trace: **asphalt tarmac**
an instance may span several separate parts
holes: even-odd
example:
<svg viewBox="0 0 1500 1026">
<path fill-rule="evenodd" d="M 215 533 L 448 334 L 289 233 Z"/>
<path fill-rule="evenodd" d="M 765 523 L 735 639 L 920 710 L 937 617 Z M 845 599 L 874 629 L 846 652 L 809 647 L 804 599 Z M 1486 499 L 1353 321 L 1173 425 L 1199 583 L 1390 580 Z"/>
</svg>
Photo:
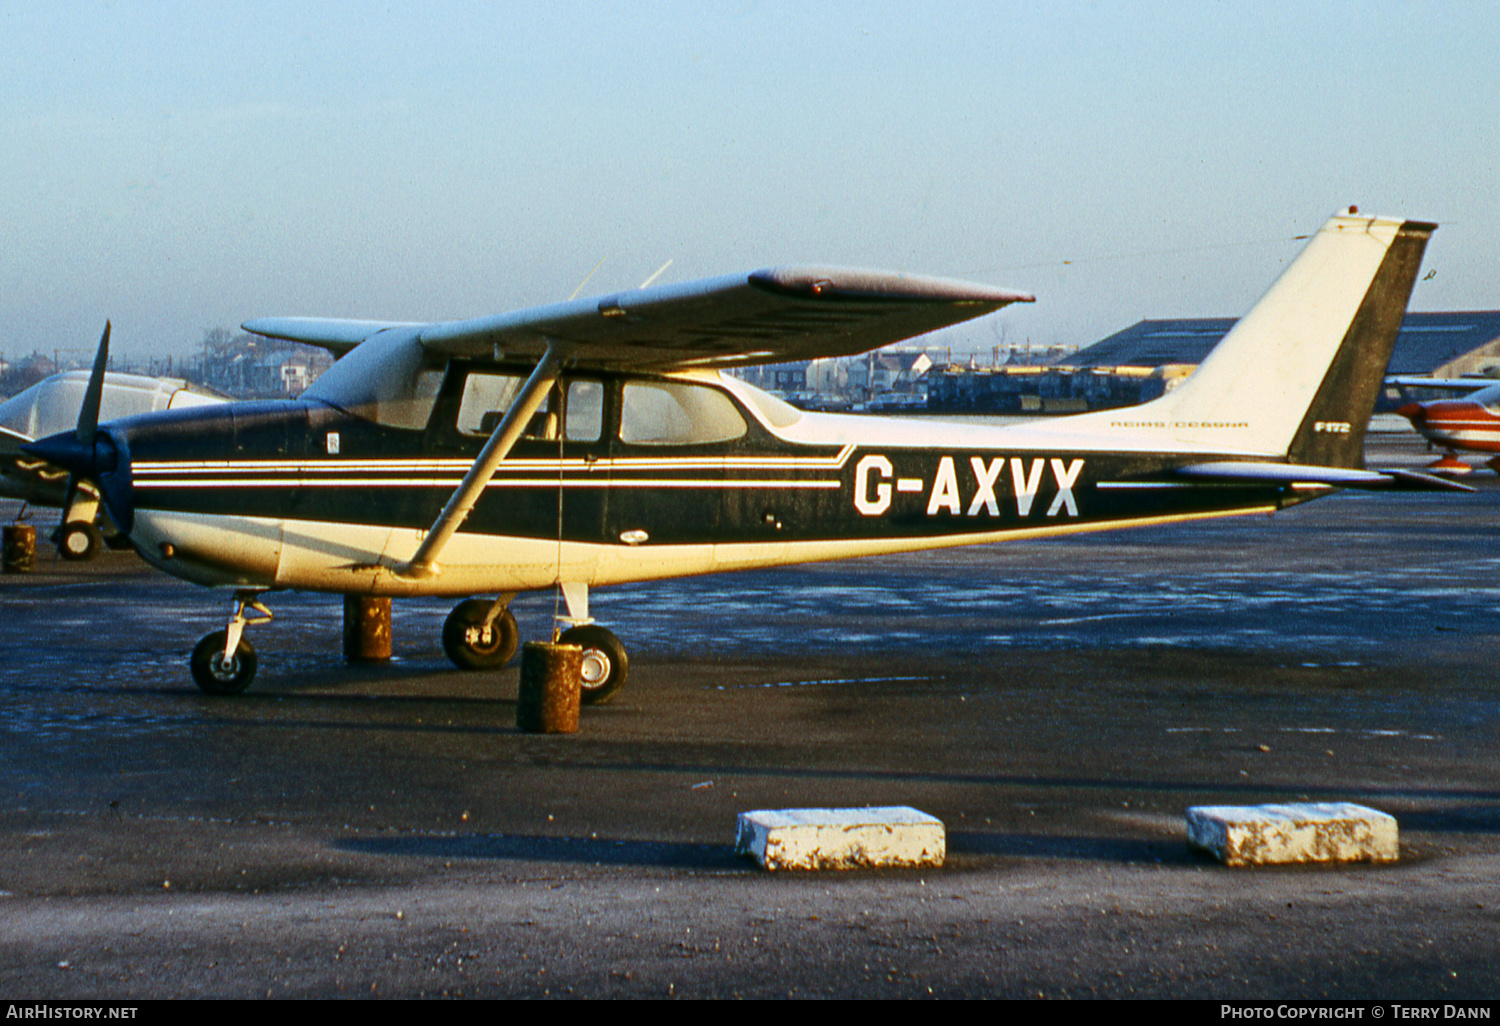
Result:
<svg viewBox="0 0 1500 1026">
<path fill-rule="evenodd" d="M 591 606 L 631 649 L 631 682 L 612 706 L 584 710 L 578 735 L 536 737 L 515 730 L 516 663 L 492 677 L 457 672 L 442 654 L 438 633 L 449 602 L 397 601 L 391 663 L 345 666 L 337 596 L 273 595 L 273 623 L 251 629 L 261 668 L 252 691 L 231 700 L 200 695 L 186 669 L 193 644 L 227 618 L 227 598 L 154 573 L 128 553 L 70 565 L 42 551 L 34 574 L 0 576 L 0 997 L 27 1000 L 192 997 L 1111 997 L 1485 1000 L 1500 993 L 1500 482 L 1485 472 L 1479 494 L 1343 494 L 1273 516 L 599 590 Z M 757 808 L 910 804 L 945 821 L 950 857 L 941 870 L 771 874 L 732 854 L 736 814 Z M 1188 850 L 1182 818 L 1189 805 L 1353 800 L 1397 816 L 1402 858 L 1396 865 L 1230 870 Z M 516 600 L 524 637 L 544 635 L 555 605 L 550 593 Z M 1415 445 L 1385 441 L 1371 463 L 1421 460 Z"/>
</svg>

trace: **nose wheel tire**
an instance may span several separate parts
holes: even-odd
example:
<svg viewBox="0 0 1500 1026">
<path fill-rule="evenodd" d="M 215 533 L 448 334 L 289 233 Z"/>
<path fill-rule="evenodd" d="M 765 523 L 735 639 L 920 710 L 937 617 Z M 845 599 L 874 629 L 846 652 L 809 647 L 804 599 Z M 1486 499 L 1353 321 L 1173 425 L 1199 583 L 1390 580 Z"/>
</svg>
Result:
<svg viewBox="0 0 1500 1026">
<path fill-rule="evenodd" d="M 257 659 L 255 651 L 248 641 L 241 639 L 233 656 L 226 662 L 223 658 L 227 640 L 227 630 L 219 630 L 205 636 L 196 646 L 190 660 L 191 672 L 195 681 L 204 692 L 213 695 L 232 695 L 241 693 L 249 686 L 257 671 Z"/>
<path fill-rule="evenodd" d="M 493 603 L 482 599 L 472 599 L 458 604 L 445 620 L 442 635 L 444 650 L 452 662 L 460 668 L 474 670 L 496 669 L 505 665 L 515 654 L 519 641 L 519 630 L 514 616 L 507 607 L 487 629 L 484 623 Z"/>
<path fill-rule="evenodd" d="M 58 552 L 65 560 L 82 562 L 93 559 L 102 543 L 102 533 L 91 523 L 76 521 L 64 524 L 60 529 L 58 537 Z"/>
<path fill-rule="evenodd" d="M 561 643 L 580 646 L 583 650 L 582 662 L 581 703 L 587 705 L 605 704 L 625 685 L 628 674 L 629 662 L 625 648 L 616 636 L 605 628 L 592 624 L 569 628 L 558 637 Z"/>
</svg>

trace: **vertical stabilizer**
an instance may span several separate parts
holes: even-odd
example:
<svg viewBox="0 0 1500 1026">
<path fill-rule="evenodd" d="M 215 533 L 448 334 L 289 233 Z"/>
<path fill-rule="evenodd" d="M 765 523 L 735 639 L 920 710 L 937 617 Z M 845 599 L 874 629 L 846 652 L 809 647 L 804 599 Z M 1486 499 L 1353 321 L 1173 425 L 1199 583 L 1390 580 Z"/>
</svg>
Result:
<svg viewBox="0 0 1500 1026">
<path fill-rule="evenodd" d="M 1309 465 L 1362 468 L 1365 433 L 1391 357 L 1428 240 L 1435 224 L 1405 221 L 1397 232 L 1343 340 L 1287 449 L 1290 462 Z"/>
<path fill-rule="evenodd" d="M 1235 326 L 1182 385 L 1161 398 L 1128 410 L 1087 415 L 1096 424 L 1166 435 L 1174 442 L 1287 457 L 1293 462 L 1346 467 L 1361 467 L 1363 438 L 1433 224 L 1359 215 L 1352 208 L 1329 219 L 1253 308 Z"/>
</svg>

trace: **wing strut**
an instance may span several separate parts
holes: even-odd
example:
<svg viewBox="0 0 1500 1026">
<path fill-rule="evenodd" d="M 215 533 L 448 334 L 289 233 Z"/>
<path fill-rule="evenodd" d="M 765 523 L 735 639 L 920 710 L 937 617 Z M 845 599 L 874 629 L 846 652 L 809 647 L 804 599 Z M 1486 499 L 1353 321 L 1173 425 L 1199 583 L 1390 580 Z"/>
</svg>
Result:
<svg viewBox="0 0 1500 1026">
<path fill-rule="evenodd" d="M 445 506 L 425 538 L 409 560 L 393 568 L 397 576 L 424 578 L 436 575 L 439 571 L 437 560 L 442 550 L 470 513 L 501 463 L 510 451 L 558 378 L 562 354 L 558 343 L 552 342 L 508 411 Z"/>
</svg>

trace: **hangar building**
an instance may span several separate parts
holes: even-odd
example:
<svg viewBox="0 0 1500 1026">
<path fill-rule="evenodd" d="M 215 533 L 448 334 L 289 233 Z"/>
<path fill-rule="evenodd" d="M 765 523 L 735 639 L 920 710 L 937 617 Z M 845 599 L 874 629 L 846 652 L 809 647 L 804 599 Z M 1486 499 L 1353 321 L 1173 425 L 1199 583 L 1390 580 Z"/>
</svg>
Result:
<svg viewBox="0 0 1500 1026">
<path fill-rule="evenodd" d="M 1188 375 L 1236 322 L 1236 318 L 1145 320 L 1044 367 L 949 368 L 929 378 L 929 404 L 934 409 L 977 411 L 1060 413 L 1130 405 L 1154 398 Z M 1475 375 L 1500 377 L 1500 310 L 1406 314 L 1386 375 L 1456 377 Z M 1392 405 L 1401 398 L 1391 389 L 1385 398 Z"/>
</svg>

